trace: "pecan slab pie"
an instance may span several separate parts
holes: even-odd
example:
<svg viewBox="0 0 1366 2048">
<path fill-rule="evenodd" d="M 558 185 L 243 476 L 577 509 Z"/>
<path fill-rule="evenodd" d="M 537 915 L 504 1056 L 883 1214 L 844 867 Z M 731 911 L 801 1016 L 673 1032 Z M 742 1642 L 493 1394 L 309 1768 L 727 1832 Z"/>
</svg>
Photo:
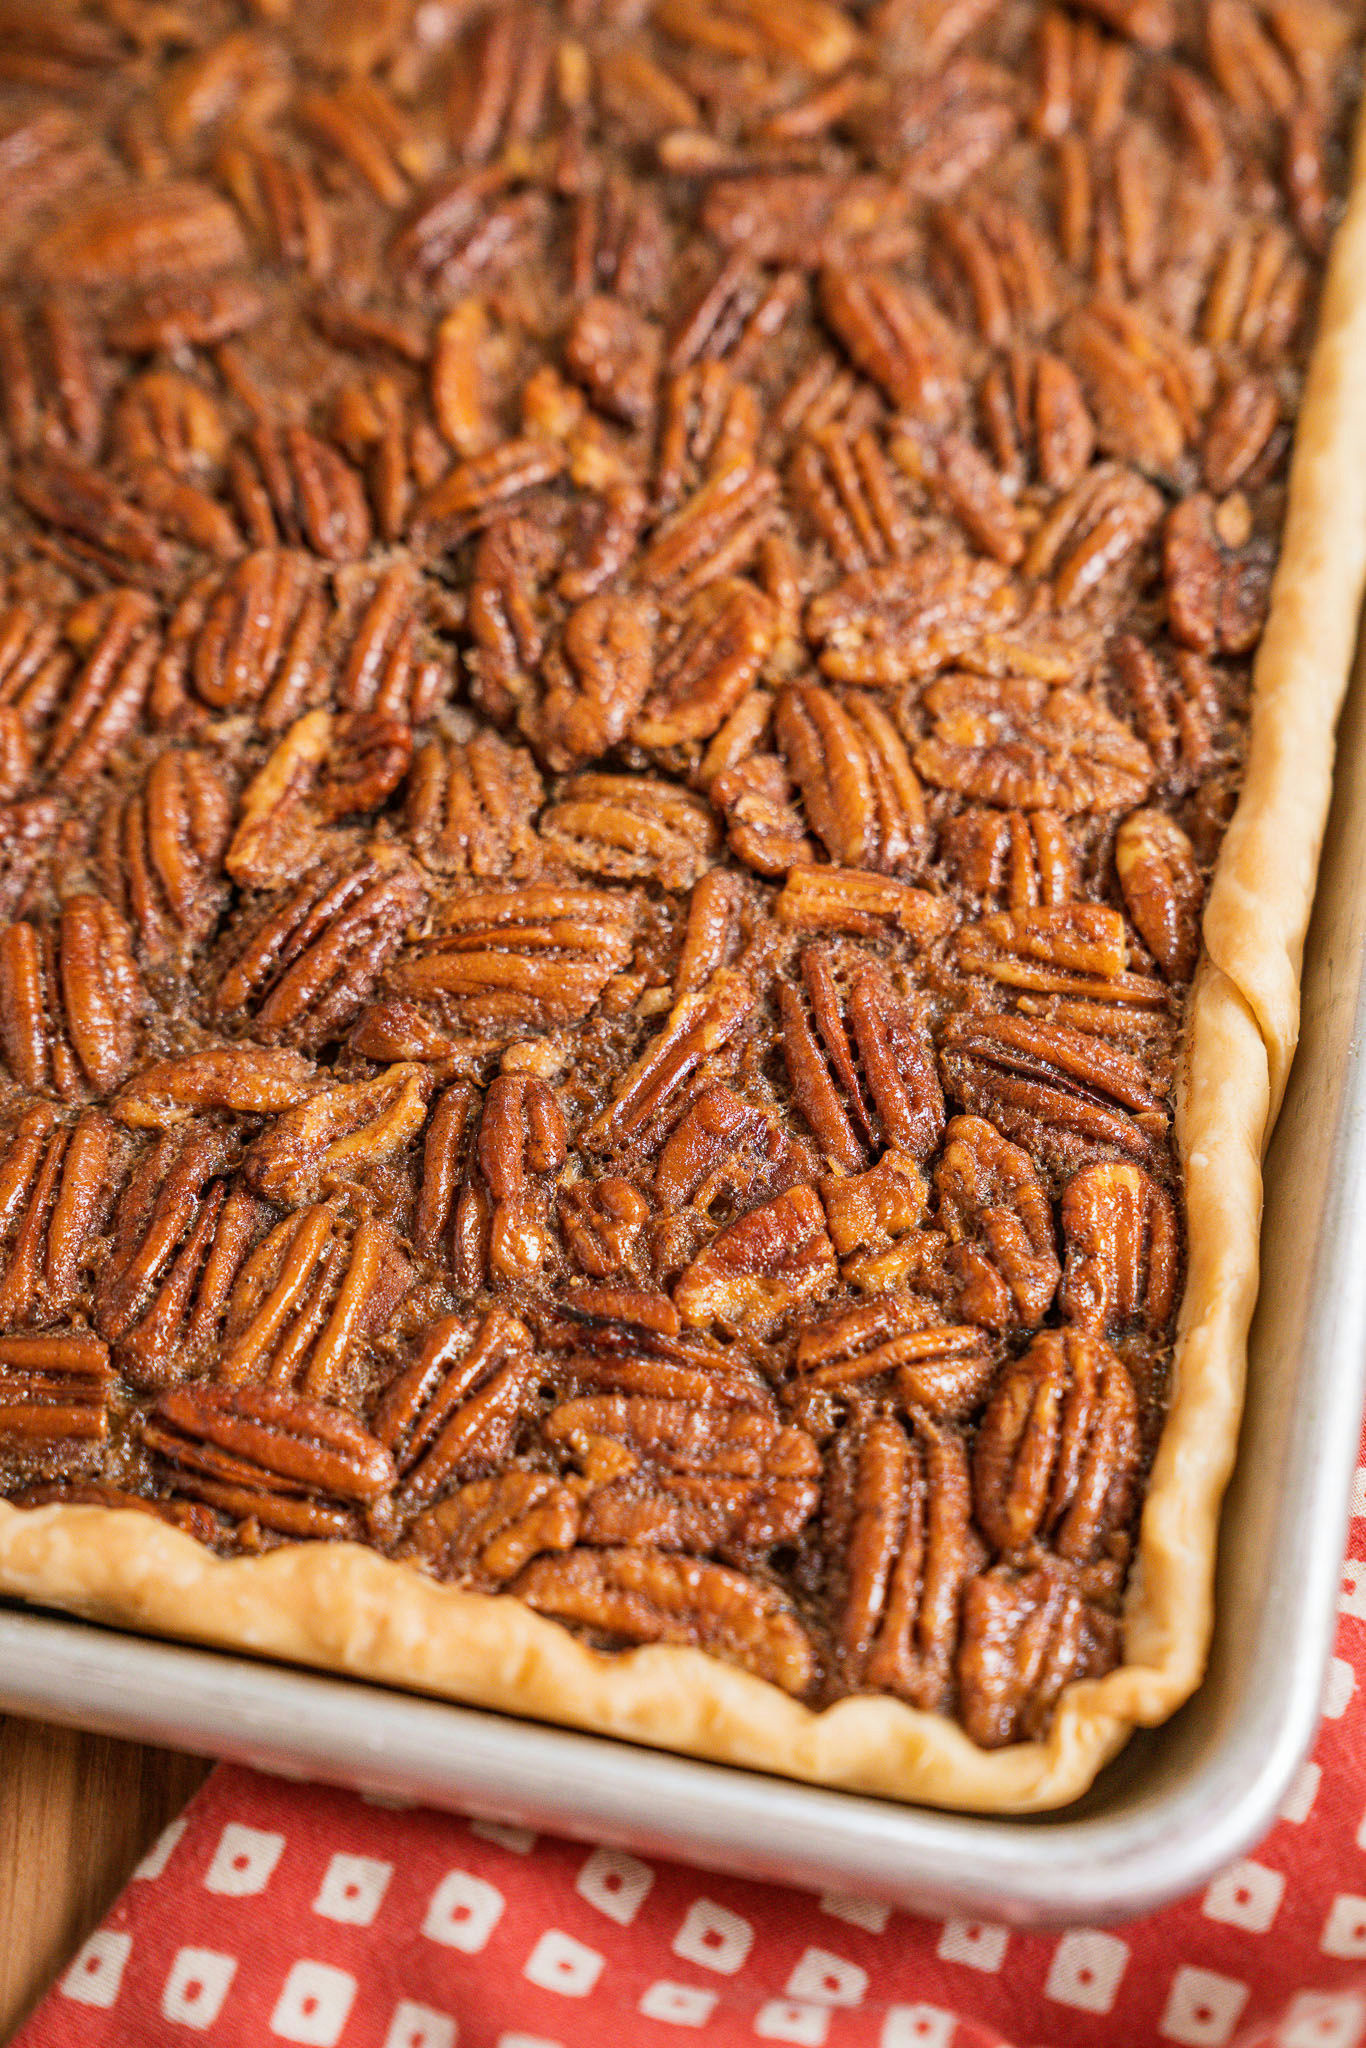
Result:
<svg viewBox="0 0 1366 2048">
<path fill-rule="evenodd" d="M 1135 1723 L 1161 1720 L 1198 1682 L 1255 1279 L 1260 1150 L 1295 1041 L 1298 965 L 1366 556 L 1366 228 L 1347 160 L 1366 14 L 1344 0 L 450 0 L 96 0 L 68 7 L 0 0 L 0 411 L 6 496 L 0 540 L 0 1589 L 129 1624 L 299 1660 L 823 1782 L 971 1807 L 1036 1808 L 1076 1795 Z"/>
</svg>

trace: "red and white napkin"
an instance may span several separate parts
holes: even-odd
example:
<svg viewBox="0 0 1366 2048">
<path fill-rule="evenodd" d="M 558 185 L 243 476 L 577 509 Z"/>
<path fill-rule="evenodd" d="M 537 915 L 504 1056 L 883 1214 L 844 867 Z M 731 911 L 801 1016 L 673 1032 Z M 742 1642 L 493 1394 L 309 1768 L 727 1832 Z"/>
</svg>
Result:
<svg viewBox="0 0 1366 2048">
<path fill-rule="evenodd" d="M 1120 1928 L 1028 1937 L 993 1925 L 929 1921 L 854 1898 L 805 1894 L 367 1799 L 222 1765 L 146 1857 L 117 1904 L 16 2039 L 13 2048 L 159 2048 L 198 2041 L 239 2048 L 680 2048 L 698 2038 L 719 2048 L 769 2042 L 801 2048 L 1162 2048 L 1366 2048 L 1366 1438 L 1340 1599 L 1341 1619 L 1318 1742 L 1271 1833 L 1251 1855 L 1183 1904 Z"/>
</svg>

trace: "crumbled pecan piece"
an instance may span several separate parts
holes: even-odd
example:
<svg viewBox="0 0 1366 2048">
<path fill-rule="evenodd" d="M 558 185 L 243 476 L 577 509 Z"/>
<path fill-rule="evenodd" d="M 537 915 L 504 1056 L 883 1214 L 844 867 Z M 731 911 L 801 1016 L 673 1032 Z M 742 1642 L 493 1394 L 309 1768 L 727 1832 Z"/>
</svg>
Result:
<svg viewBox="0 0 1366 2048">
<path fill-rule="evenodd" d="M 826 947 L 808 946 L 801 957 L 801 976 L 806 1002 L 789 983 L 778 989 L 785 1059 L 794 1100 L 832 1161 L 851 1171 L 865 1165 L 869 1156 L 889 1144 L 922 1160 L 935 1148 L 943 1127 L 943 1101 L 928 1037 L 912 1009 L 899 997 L 884 969 L 868 955 L 855 953 L 848 964 Z"/>
<path fill-rule="evenodd" d="M 1180 1264 L 1180 1240 L 1171 1197 L 1133 1162 L 1106 1162 L 1085 1169 L 1068 1182 L 1062 1194 L 1061 1221 L 1066 1256 L 1060 1303 L 1066 1319 L 1080 1328 L 1113 1338 L 1136 1322 L 1155 1332 L 1165 1327 L 1175 1305 Z"/>
<path fill-rule="evenodd" d="M 696 1644 L 797 1696 L 806 1692 L 816 1676 L 815 1649 L 797 1617 L 778 1592 L 727 1566 L 646 1549 L 612 1548 L 601 1550 L 578 1549 L 535 1559 L 508 1589 L 539 1611 L 577 1623 L 618 1642 Z"/>
<path fill-rule="evenodd" d="M 776 1116 L 738 1097 L 731 1089 L 717 1085 L 698 1093 L 661 1149 L 654 1177 L 655 1200 L 666 1214 L 688 1205 L 707 1214 L 740 1202 L 752 1203 L 809 1177 L 814 1162 L 809 1150 L 787 1136 Z"/>
<path fill-rule="evenodd" d="M 340 1409 L 272 1389 L 196 1385 L 161 1394 L 143 1420 L 142 1438 L 161 1463 L 170 1487 L 239 1518 L 253 1515 L 264 1525 L 294 1537 L 336 1538 L 360 1534 L 356 1508 L 371 1505 L 393 1488 L 396 1476 L 391 1455 L 350 1414 Z"/>
<path fill-rule="evenodd" d="M 413 749 L 408 725 L 370 712 L 331 713 L 321 709 L 306 714 L 291 726 L 241 796 L 236 828 L 223 861 L 228 872 L 241 887 L 270 888 L 298 878 L 326 850 L 325 828 L 341 818 L 378 809 L 405 775 Z"/>
<path fill-rule="evenodd" d="M 797 1186 L 727 1225 L 704 1251 L 687 1266 L 674 1287 L 674 1300 L 685 1321 L 695 1327 L 720 1323 L 771 1334 L 801 1303 L 827 1295 L 838 1280 L 838 1269 L 818 1195 L 810 1186 Z"/>
<path fill-rule="evenodd" d="M 986 1537 L 999 1552 L 1017 1556 L 1037 1539 L 1050 1538 L 1059 1556 L 1082 1565 L 1095 1556 L 1110 1535 L 1123 1530 L 1130 1514 L 1139 1452 L 1137 1402 L 1131 1380 L 1122 1362 L 1101 1337 L 1071 1329 L 1039 1332 L 1022 1358 L 1005 1369 L 982 1420 L 974 1449 L 973 1484 L 976 1518 Z"/>
<path fill-rule="evenodd" d="M 919 1416 L 910 1433 L 892 1417 L 876 1417 L 855 1437 L 845 1436 L 835 1449 L 825 1514 L 829 1569 L 840 1590 L 836 1640 L 842 1684 L 850 1690 L 886 1689 L 922 1708 L 939 1709 L 946 1703 L 958 1635 L 958 1612 L 964 1584 L 982 1561 L 981 1545 L 971 1526 L 972 1495 L 966 1456 L 957 1437 Z"/>
<path fill-rule="evenodd" d="M 726 844 L 736 858 L 760 875 L 779 878 L 795 865 L 815 860 L 814 842 L 806 835 L 796 801 L 796 792 L 781 758 L 773 754 L 755 754 L 720 772 L 708 785 L 709 799 L 726 820 Z"/>
<path fill-rule="evenodd" d="M 621 1175 L 608 1175 L 595 1179 L 583 1179 L 561 1189 L 556 1196 L 560 1228 L 571 1258 L 584 1272 L 599 1280 L 629 1272 L 637 1245 L 649 1219 L 650 1205 L 637 1188 Z"/>
</svg>

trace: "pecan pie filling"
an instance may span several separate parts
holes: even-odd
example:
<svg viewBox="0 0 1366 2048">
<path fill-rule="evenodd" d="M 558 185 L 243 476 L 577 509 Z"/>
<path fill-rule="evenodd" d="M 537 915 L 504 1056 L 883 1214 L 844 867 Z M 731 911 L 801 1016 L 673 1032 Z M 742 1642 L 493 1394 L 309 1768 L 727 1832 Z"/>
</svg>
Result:
<svg viewBox="0 0 1366 2048">
<path fill-rule="evenodd" d="M 1125 1581 L 1168 1392 L 1185 1241 L 1174 1109 L 1204 893 L 1234 805 L 1321 263 L 1342 192 L 1362 18 L 1333 0 L 577 0 L 408 6 L 404 0 L 114 0 L 66 9 L 0 0 L 0 410 L 7 503 L 0 532 L 0 1479 L 9 1500 L 137 1507 L 228 1555 L 349 1538 L 442 1581 L 519 1600 L 600 1648 L 694 1644 L 816 1706 L 868 1691 L 955 1716 L 984 1748 L 1039 1736 L 1065 1687 L 1122 1660 Z"/>
</svg>

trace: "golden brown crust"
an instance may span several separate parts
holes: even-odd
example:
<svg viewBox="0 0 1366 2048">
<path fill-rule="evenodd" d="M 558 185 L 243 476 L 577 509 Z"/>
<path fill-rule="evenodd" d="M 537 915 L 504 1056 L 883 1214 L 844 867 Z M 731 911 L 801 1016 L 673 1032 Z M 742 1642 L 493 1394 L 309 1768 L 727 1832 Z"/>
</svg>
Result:
<svg viewBox="0 0 1366 2048">
<path fill-rule="evenodd" d="M 1220 860 L 1204 923 L 1207 948 L 1190 1001 L 1178 1125 L 1189 1212 L 1188 1273 L 1169 1416 L 1152 1475 L 1127 1602 L 1128 1663 L 1066 1692 L 1046 1740 L 984 1753 L 952 1722 L 885 1697 L 854 1697 L 816 1715 L 768 1685 L 694 1650 L 658 1647 L 602 1654 L 515 1601 L 446 1588 L 350 1544 L 295 1545 L 253 1559 L 223 1561 L 151 1516 L 90 1506 L 0 1507 L 0 1590 L 125 1625 L 244 1649 L 826 1784 L 975 1810 L 1040 1810 L 1075 1798 L 1136 1725 L 1161 1721 L 1199 1682 L 1208 1638 L 1217 1512 L 1234 1451 L 1243 1385 L 1246 1334 L 1256 1291 L 1261 1152 L 1295 1047 L 1299 971 L 1330 787 L 1334 723 L 1345 686 L 1366 569 L 1366 393 L 1356 367 L 1366 358 L 1366 149 L 1359 144 L 1350 202 L 1335 242 L 1298 430 L 1282 559 L 1255 673 L 1251 747 L 1243 797 Z"/>
</svg>

